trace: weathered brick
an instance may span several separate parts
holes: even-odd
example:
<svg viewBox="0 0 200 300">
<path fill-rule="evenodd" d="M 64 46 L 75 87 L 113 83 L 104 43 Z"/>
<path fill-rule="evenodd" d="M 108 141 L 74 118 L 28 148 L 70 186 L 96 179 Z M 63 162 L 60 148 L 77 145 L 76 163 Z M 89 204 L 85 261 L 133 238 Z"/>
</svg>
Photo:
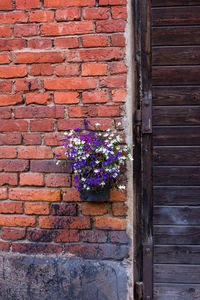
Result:
<svg viewBox="0 0 200 300">
<path fill-rule="evenodd" d="M 45 134 L 45 139 L 44 137 L 45 143 L 46 145 L 51 146 L 58 146 L 63 144 L 63 140 L 62 140 L 64 137 L 64 135 L 59 133 L 49 133 Z"/>
<path fill-rule="evenodd" d="M 82 95 L 83 103 L 85 104 L 89 103 L 87 104 L 94 103 L 104 103 L 108 102 L 108 96 L 107 92 L 103 91 L 92 91 L 90 92 L 83 92 Z"/>
<path fill-rule="evenodd" d="M 99 216 L 97 215 L 101 216 L 107 214 L 108 210 L 108 205 L 104 203 L 84 203 L 81 207 L 81 211 L 83 215 L 92 216 L 96 216 L 94 215 Z"/>
<path fill-rule="evenodd" d="M 0 106 L 16 105 L 17 104 L 22 102 L 23 101 L 22 96 L 21 94 L 12 94 L 14 95 L 1 94 L 0 97 Z"/>
<path fill-rule="evenodd" d="M 21 120 L 0 120 L 0 127 L 2 132 L 19 131 L 27 131 L 27 121 Z"/>
<path fill-rule="evenodd" d="M 15 119 L 16 118 L 23 119 L 35 119 L 54 118 L 64 118 L 64 107 L 58 106 L 49 107 L 33 106 L 26 107 L 22 106 L 24 107 L 18 107 L 14 108 Z"/>
<path fill-rule="evenodd" d="M 22 227 L 34 227 L 36 225 L 36 221 L 35 217 L 29 216 L 25 216 L 17 215 L 19 216 L 5 215 L 0 215 L 0 226 L 6 226 L 13 227 L 17 226 Z"/>
<path fill-rule="evenodd" d="M 35 90 L 39 88 L 39 84 L 37 79 L 31 79 L 25 78 L 27 79 L 16 79 L 15 82 L 15 91 L 26 91 Z"/>
<path fill-rule="evenodd" d="M 80 193 L 75 189 L 68 189 L 64 191 L 63 196 L 63 201 L 68 202 L 78 202 L 83 201 L 80 198 Z"/>
<path fill-rule="evenodd" d="M 127 3 L 127 1 L 125 0 L 99 0 L 99 5 L 103 5 L 101 6 L 108 5 L 126 5 Z"/>
<path fill-rule="evenodd" d="M 18 66 L 12 66 L 0 67 L 0 78 L 8 78 L 23 77 L 27 75 L 26 65 L 25 67 L 25 65 L 22 65 Z"/>
<path fill-rule="evenodd" d="M 112 7 L 111 10 L 112 18 L 115 19 L 122 19 L 126 20 L 127 18 L 127 11 L 126 7 Z"/>
<path fill-rule="evenodd" d="M 51 64 L 34 64 L 32 65 L 31 65 L 29 70 L 29 74 L 33 76 L 49 76 L 53 74 L 53 68 Z"/>
<path fill-rule="evenodd" d="M 91 126 L 88 127 L 91 129 L 93 129 L 95 124 L 98 123 L 100 124 L 99 129 L 102 130 L 106 130 L 113 127 L 113 123 L 114 124 L 112 119 L 108 119 L 108 118 L 106 119 L 88 119 L 89 123 L 90 121 Z"/>
<path fill-rule="evenodd" d="M 71 180 L 69 175 L 65 174 L 54 174 L 50 175 L 47 175 L 46 178 L 46 186 L 49 187 L 70 187 L 71 185 Z"/>
<path fill-rule="evenodd" d="M 57 244 L 39 243 L 13 243 L 12 247 L 12 251 L 15 252 L 26 254 L 58 254 L 62 252 L 62 246 Z"/>
<path fill-rule="evenodd" d="M 57 76 L 72 76 L 79 75 L 79 68 L 80 68 L 79 64 L 74 63 L 72 64 L 61 64 L 55 67 L 55 72 Z"/>
<path fill-rule="evenodd" d="M 29 48 L 38 49 L 45 49 L 52 48 L 52 41 L 51 39 L 41 38 L 36 38 L 34 39 L 30 39 L 28 42 L 28 46 Z"/>
<path fill-rule="evenodd" d="M 11 92 L 12 84 L 11 86 L 11 81 L 5 80 L 1 81 L 0 82 L 0 90 L 2 93 L 5 92 Z"/>
<path fill-rule="evenodd" d="M 116 88 L 122 88 L 126 87 L 126 75 L 116 75 L 114 76 L 110 76 L 104 77 L 100 79 L 100 85 L 101 87 Z"/>
<path fill-rule="evenodd" d="M 86 217 L 74 217 L 68 216 L 70 217 L 61 216 L 63 217 L 58 216 L 54 217 L 46 217 L 41 216 L 40 218 L 39 216 L 39 226 L 40 228 L 49 229 L 91 229 L 90 218 Z"/>
<path fill-rule="evenodd" d="M 109 8 L 104 8 L 100 7 L 98 8 L 85 8 L 83 11 L 83 15 L 84 19 L 89 20 L 104 19 L 108 19 L 109 17 Z"/>
<path fill-rule="evenodd" d="M 120 114 L 119 106 L 115 105 L 109 105 L 105 106 L 101 105 L 103 106 L 98 106 L 97 111 L 98 109 L 98 116 L 103 117 L 112 117 L 119 116 Z"/>
<path fill-rule="evenodd" d="M 128 207 L 123 203 L 113 203 L 112 206 L 112 212 L 114 216 L 125 216 L 127 215 L 127 211 Z"/>
<path fill-rule="evenodd" d="M 111 42 L 112 46 L 119 47 L 125 47 L 125 38 L 123 34 L 113 34 L 111 37 Z"/>
<path fill-rule="evenodd" d="M 27 159 L 44 159 L 53 158 L 53 154 L 51 149 L 47 147 L 32 146 L 26 147 L 28 146 L 21 148 L 18 149 L 18 158 Z"/>
<path fill-rule="evenodd" d="M 53 239 L 53 231 L 47 230 L 30 229 L 28 229 L 27 232 L 27 239 L 32 242 L 38 242 L 36 243 L 43 242 L 51 242 Z"/>
<path fill-rule="evenodd" d="M 69 130 L 78 128 L 82 128 L 82 121 L 80 120 L 58 120 L 58 130 Z"/>
<path fill-rule="evenodd" d="M 114 189 L 116 190 L 111 190 L 110 197 L 110 202 L 125 202 L 126 200 L 126 191 L 122 191 L 118 190 Z"/>
<path fill-rule="evenodd" d="M 14 36 L 17 37 L 23 37 L 36 36 L 38 33 L 38 26 L 36 25 L 15 25 L 14 28 Z"/>
<path fill-rule="evenodd" d="M 63 62 L 65 58 L 63 53 L 61 52 L 22 52 L 20 53 L 15 53 L 15 62 L 18 63 L 46 63 L 50 62 L 55 63 Z"/>
<path fill-rule="evenodd" d="M 0 37 L 4 38 L 7 37 L 11 37 L 12 33 L 11 28 L 11 26 L 3 26 L 1 27 L 0 28 Z"/>
<path fill-rule="evenodd" d="M 1 0 L 0 3 L 0 10 L 12 10 L 12 0 Z"/>
<path fill-rule="evenodd" d="M 3 158 L 8 158 L 6 159 L 12 158 L 16 158 L 17 153 L 16 152 L 16 147 L 9 147 L 3 146 L 5 147 L 0 147 L 0 156 L 1 160 Z"/>
<path fill-rule="evenodd" d="M 112 62 L 111 65 L 110 70 L 111 74 L 122 74 L 127 72 L 127 69 L 125 63 L 121 62 Z"/>
<path fill-rule="evenodd" d="M 5 240 L 12 240 L 10 241 L 20 240 L 24 239 L 26 234 L 25 229 L 19 229 L 15 228 L 3 227 L 2 229 L 1 238 Z"/>
<path fill-rule="evenodd" d="M 105 20 L 103 21 L 97 21 L 96 24 L 96 31 L 97 33 L 102 32 L 108 33 L 115 32 L 124 32 L 125 30 L 126 25 L 126 21 L 122 20 Z"/>
<path fill-rule="evenodd" d="M 39 23 L 52 22 L 53 22 L 54 18 L 54 14 L 53 11 L 31 11 L 30 14 L 29 18 L 29 22 Z"/>
<path fill-rule="evenodd" d="M 59 21 L 65 21 L 80 20 L 81 16 L 81 12 L 80 8 L 70 8 L 66 9 L 58 10 L 56 12 L 56 20 Z"/>
<path fill-rule="evenodd" d="M 50 211 L 49 206 L 49 204 L 43 203 L 44 204 L 32 203 L 25 203 L 25 208 L 24 206 L 25 212 L 25 214 L 30 215 L 49 215 Z"/>
<path fill-rule="evenodd" d="M 9 108 L 0 108 L 0 119 L 7 119 L 11 118 L 11 109 Z M 0 137 L 0 146 L 2 144 L 3 146 L 3 143 L 1 143 L 1 134 Z"/>
<path fill-rule="evenodd" d="M 55 36 L 74 35 L 79 35 L 84 34 L 91 33 L 94 31 L 93 28 L 93 23 L 90 21 L 81 21 L 77 22 L 59 23 L 45 24 L 41 26 L 41 35 L 44 36 Z"/>
<path fill-rule="evenodd" d="M 103 35 L 92 35 L 90 36 L 84 36 L 82 37 L 82 41 L 83 47 L 88 47 L 86 48 L 93 47 L 106 47 L 108 45 L 108 41 L 107 36 Z"/>
<path fill-rule="evenodd" d="M 109 231 L 108 237 L 108 241 L 112 243 L 128 243 L 129 239 L 127 233 L 124 231 L 111 231 L 110 233 Z"/>
<path fill-rule="evenodd" d="M 10 12 L 8 13 L 0 13 L 0 24 L 7 24 L 22 23 L 26 23 L 27 21 L 27 13 L 23 12 Z"/>
<path fill-rule="evenodd" d="M 88 117 L 93 117 L 97 116 L 97 111 L 95 106 L 95 108 L 92 106 L 71 106 L 70 108 L 69 106 L 69 111 L 68 113 L 70 118 L 79 118 L 86 117 L 90 116 Z"/>
<path fill-rule="evenodd" d="M 0 186 L 6 185 L 6 184 L 15 186 L 16 184 L 17 186 L 18 182 L 17 174 L 11 173 L 13 174 L 9 173 L 11 174 L 7 173 L 8 174 L 4 173 L 0 173 Z"/>
<path fill-rule="evenodd" d="M 26 104 L 49 104 L 47 103 L 51 101 L 51 98 L 50 93 L 38 93 L 34 92 L 36 93 L 27 93 L 25 97 L 26 97 Z"/>
<path fill-rule="evenodd" d="M 0 202 L 0 213 L 3 214 L 22 214 L 23 212 L 23 207 L 22 203 L 18 202 L 7 202 L 3 201 L 5 202 Z"/>
<path fill-rule="evenodd" d="M 76 216 L 77 210 L 77 205 L 73 203 L 72 205 L 72 203 L 68 204 L 67 202 L 67 204 L 63 203 L 64 204 L 52 204 L 51 208 L 52 210 L 52 215 L 63 216 Z"/>
<path fill-rule="evenodd" d="M 107 64 L 97 63 L 92 63 L 88 64 L 82 64 L 82 76 L 88 76 L 105 75 L 107 72 Z"/>
<path fill-rule="evenodd" d="M 7 188 L 0 188 L 0 200 L 4 200 L 7 199 L 8 194 L 7 193 Z"/>
<path fill-rule="evenodd" d="M 91 77 L 85 78 L 76 77 L 72 78 L 60 78 L 54 79 L 44 80 L 44 88 L 48 90 L 81 90 L 92 89 L 96 88 L 96 80 L 93 78 L 89 78 Z"/>
<path fill-rule="evenodd" d="M 9 192 L 10 199 L 14 200 L 31 201 L 41 201 L 56 202 L 60 201 L 60 191 L 56 190 L 32 189 L 18 188 L 14 188 L 16 189 L 10 189 L 10 194 Z"/>
<path fill-rule="evenodd" d="M 1 241 L 0 244 L 0 250 L 3 251 L 9 251 L 10 247 L 10 243 L 9 242 L 5 242 Z"/>
<path fill-rule="evenodd" d="M 40 0 L 16 0 L 16 9 L 23 9 L 21 10 L 31 9 L 40 8 Z"/>
<path fill-rule="evenodd" d="M 24 146 L 25 145 L 41 145 L 41 135 L 37 133 L 26 133 L 28 134 L 24 134 L 23 139 Z"/>
<path fill-rule="evenodd" d="M 118 89 L 116 90 L 112 90 L 112 101 L 115 102 L 124 102 L 126 98 L 127 93 L 126 90 Z"/>
<path fill-rule="evenodd" d="M 55 232 L 55 241 L 58 242 L 78 242 L 79 240 L 79 232 L 76 230 L 59 230 Z"/>
<path fill-rule="evenodd" d="M 22 39 L 0 39 L 0 51 L 5 51 L 16 50 L 14 49 L 18 50 L 23 48 L 26 47 L 26 41 Z M 0 31 L 1 32 L 1 29 Z M 0 35 L 1 37 L 1 34 Z"/>
<path fill-rule="evenodd" d="M 115 218 L 111 217 L 96 217 L 95 220 L 95 226 L 97 229 L 110 230 L 125 230 L 126 228 L 126 220 L 124 219 Z"/>
<path fill-rule="evenodd" d="M 70 50 L 68 56 L 68 61 L 76 62 L 89 61 L 102 61 L 119 60 L 121 57 L 121 53 L 119 49 L 117 48 L 111 48 L 107 49 L 84 49 L 74 50 Z"/>
<path fill-rule="evenodd" d="M 30 130 L 33 131 L 38 131 L 42 132 L 42 131 L 46 132 L 53 131 L 54 129 L 54 121 L 52 120 L 32 120 L 30 123 Z M 48 158 L 50 157 L 45 157 Z"/>
<path fill-rule="evenodd" d="M 3 54 L 0 54 L 0 64 L 8 64 L 10 61 L 9 54 L 5 53 L 1 53 Z"/>
<path fill-rule="evenodd" d="M 0 169 L 1 171 L 10 172 L 18 172 L 27 171 L 29 167 L 29 162 L 26 160 L 19 160 L 13 159 L 15 160 L 1 160 L 0 163 Z"/>
<path fill-rule="evenodd" d="M 55 92 L 54 95 L 54 102 L 57 104 L 74 104 L 79 103 L 78 96 L 79 98 L 79 93 L 77 92 Z"/>
<path fill-rule="evenodd" d="M 95 230 L 83 230 L 85 231 L 81 231 L 80 236 L 81 241 L 85 242 L 96 243 L 105 243 L 107 240 L 107 236 L 105 231 Z"/>
<path fill-rule="evenodd" d="M 74 37 L 68 37 L 66 38 L 59 38 L 55 39 L 55 47 L 60 48 L 78 48 L 79 46 L 78 38 Z"/>
<path fill-rule="evenodd" d="M 36 173 L 32 174 L 34 173 L 21 173 L 20 176 L 20 185 L 23 186 L 44 186 L 44 178 L 43 174 Z"/>
<path fill-rule="evenodd" d="M 56 165 L 55 161 L 51 160 L 32 160 L 30 163 L 30 170 L 33 172 L 51 173 L 70 173 L 71 171 L 70 167 L 69 166 L 61 165 Z"/>
<path fill-rule="evenodd" d="M 80 7 L 89 6 L 95 6 L 95 0 L 44 0 L 44 7 L 62 7 L 60 8 L 67 7 L 76 6 Z"/>
</svg>

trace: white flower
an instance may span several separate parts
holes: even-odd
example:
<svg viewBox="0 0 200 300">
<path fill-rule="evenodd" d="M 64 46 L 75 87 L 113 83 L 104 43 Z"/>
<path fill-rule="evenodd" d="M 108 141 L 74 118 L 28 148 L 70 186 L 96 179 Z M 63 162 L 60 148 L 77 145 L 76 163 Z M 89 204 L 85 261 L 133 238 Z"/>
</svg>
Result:
<svg viewBox="0 0 200 300">
<path fill-rule="evenodd" d="M 125 186 L 123 185 L 121 185 L 117 187 L 121 190 L 125 190 Z"/>
<path fill-rule="evenodd" d="M 94 173 L 99 173 L 99 171 L 100 170 L 96 169 L 95 168 Z"/>
<path fill-rule="evenodd" d="M 120 126 L 121 124 L 121 122 L 118 122 L 117 125 Z"/>
<path fill-rule="evenodd" d="M 131 154 L 129 152 L 128 157 L 131 161 L 133 161 L 133 158 Z"/>
<path fill-rule="evenodd" d="M 95 123 L 96 126 L 100 126 L 100 123 Z"/>
<path fill-rule="evenodd" d="M 96 160 L 95 163 L 98 164 L 99 164 L 100 161 Z"/>
</svg>

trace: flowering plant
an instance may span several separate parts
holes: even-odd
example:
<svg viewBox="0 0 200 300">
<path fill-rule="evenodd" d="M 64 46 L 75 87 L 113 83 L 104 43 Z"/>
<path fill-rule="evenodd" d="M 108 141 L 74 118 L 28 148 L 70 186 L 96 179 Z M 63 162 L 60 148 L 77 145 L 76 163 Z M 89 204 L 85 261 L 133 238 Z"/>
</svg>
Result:
<svg viewBox="0 0 200 300">
<path fill-rule="evenodd" d="M 103 132 L 98 129 L 100 124 L 96 123 L 94 127 L 95 130 L 89 130 L 88 127 L 89 121 L 85 121 L 85 132 L 81 132 L 79 128 L 64 134 L 68 137 L 62 141 L 64 141 L 63 147 L 65 148 L 66 162 L 68 161 L 74 172 L 75 176 L 76 188 L 79 190 L 96 191 L 101 190 L 105 187 L 110 186 L 125 190 L 125 186 L 119 184 L 119 179 L 121 167 L 124 165 L 127 159 L 133 160 L 127 145 L 122 145 L 122 139 L 115 129 L 115 132 L 109 129 Z M 62 164 L 63 160 L 58 160 L 57 164 Z"/>
</svg>

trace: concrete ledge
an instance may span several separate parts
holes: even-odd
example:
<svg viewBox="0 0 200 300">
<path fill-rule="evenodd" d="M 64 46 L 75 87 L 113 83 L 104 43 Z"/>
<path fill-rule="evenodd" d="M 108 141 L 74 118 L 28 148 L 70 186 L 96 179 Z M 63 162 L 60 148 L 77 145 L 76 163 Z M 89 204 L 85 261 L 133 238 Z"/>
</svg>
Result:
<svg viewBox="0 0 200 300">
<path fill-rule="evenodd" d="M 86 260 L 77 258 L 73 258 L 46 256 L 32 256 L 0 253 L 0 299 L 9 300 L 82 300 L 127 300 L 127 272 L 125 266 L 120 262 L 104 261 Z"/>
</svg>

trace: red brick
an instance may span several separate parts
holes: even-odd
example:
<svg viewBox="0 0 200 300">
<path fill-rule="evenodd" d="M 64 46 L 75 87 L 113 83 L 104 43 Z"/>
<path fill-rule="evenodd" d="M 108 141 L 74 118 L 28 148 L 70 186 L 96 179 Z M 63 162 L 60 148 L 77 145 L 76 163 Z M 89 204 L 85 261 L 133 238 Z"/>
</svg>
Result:
<svg viewBox="0 0 200 300">
<path fill-rule="evenodd" d="M 105 75 L 107 72 L 107 64 L 95 63 L 90 64 L 92 63 L 88 64 L 82 64 L 82 76 L 88 76 Z"/>
<path fill-rule="evenodd" d="M 122 88 L 126 87 L 126 75 L 117 75 L 113 76 L 110 76 L 104 77 L 100 79 L 100 85 L 101 87 L 118 88 Z"/>
<path fill-rule="evenodd" d="M 125 38 L 123 34 L 115 34 L 111 36 L 111 40 L 112 46 L 121 47 L 125 47 Z"/>
<path fill-rule="evenodd" d="M 108 49 L 86 49 L 74 50 L 70 50 L 68 56 L 68 61 L 76 62 L 89 61 L 103 61 L 116 60 L 121 58 L 121 53 L 119 49 L 115 48 L 112 48 Z"/>
<path fill-rule="evenodd" d="M 118 90 L 112 90 L 112 101 L 115 102 L 124 102 L 126 98 L 127 93 L 126 90 L 122 90 L 120 89 Z"/>
<path fill-rule="evenodd" d="M 101 8 L 85 8 L 83 11 L 83 15 L 84 19 L 89 20 L 104 19 L 108 19 L 109 17 L 109 10 L 108 8 L 104 8 L 100 7 Z"/>
<path fill-rule="evenodd" d="M 32 11 L 31 13 L 30 11 L 29 22 L 40 23 L 49 22 L 53 22 L 54 20 L 54 15 L 53 11 Z"/>
<path fill-rule="evenodd" d="M 55 63 L 63 62 L 64 61 L 64 57 L 63 53 L 59 52 L 23 52 L 19 53 L 15 53 L 15 62 L 18 63 L 46 63 L 50 62 Z"/>
<path fill-rule="evenodd" d="M 127 211 L 128 207 L 123 203 L 113 203 L 112 206 L 112 212 L 114 216 L 127 216 Z"/>
<path fill-rule="evenodd" d="M 23 139 L 24 146 L 25 145 L 40 145 L 41 143 L 41 135 L 36 133 L 26 133 L 28 134 L 24 134 Z"/>
<path fill-rule="evenodd" d="M 11 37 L 12 33 L 11 28 L 11 26 L 4 26 L 0 27 L 0 37 L 4 37 L 2 38 L 7 37 Z"/>
<path fill-rule="evenodd" d="M 73 203 L 69 203 L 65 204 L 66 203 L 59 204 L 55 203 L 51 205 L 52 211 L 52 215 L 63 216 L 76 216 L 77 212 L 77 205 Z"/>
<path fill-rule="evenodd" d="M 32 215 L 49 215 L 50 212 L 49 205 L 50 204 L 46 204 L 42 203 L 44 204 L 32 203 L 25 203 L 25 214 Z"/>
<path fill-rule="evenodd" d="M 77 230 L 58 230 L 60 231 L 56 231 L 55 241 L 59 243 L 60 242 L 78 242 L 79 240 L 79 234 Z"/>
<path fill-rule="evenodd" d="M 127 11 L 126 7 L 112 7 L 111 10 L 112 18 L 115 19 L 125 19 L 126 21 L 127 17 Z"/>
<path fill-rule="evenodd" d="M 2 242 L 1 240 L 0 245 L 0 250 L 3 251 L 9 251 L 10 247 L 10 243 L 8 242 Z"/>
<path fill-rule="evenodd" d="M 23 77 L 27 75 L 26 67 L 25 65 L 22 65 L 18 66 L 12 66 L 4 67 L 0 67 L 0 78 L 8 78 Z"/>
<path fill-rule="evenodd" d="M 97 229 L 110 230 L 125 230 L 126 228 L 126 220 L 122 219 L 115 218 L 111 217 L 96 217 L 95 220 L 95 225 Z"/>
<path fill-rule="evenodd" d="M 106 130 L 114 126 L 112 125 L 114 124 L 112 119 L 88 119 L 89 123 L 90 121 L 91 126 L 88 127 L 92 129 L 94 128 L 95 123 L 99 123 L 100 124 L 99 129 L 102 130 Z"/>
<path fill-rule="evenodd" d="M 42 76 L 40 75 L 46 76 L 44 75 L 48 76 L 53 74 L 53 68 L 51 64 L 34 64 L 32 65 L 31 65 L 29 70 L 29 74 L 33 76 Z"/>
<path fill-rule="evenodd" d="M 1 94 L 0 97 L 0 106 L 16 105 L 17 104 L 22 102 L 23 101 L 22 96 L 21 94 L 12 94 L 14 95 Z"/>
<path fill-rule="evenodd" d="M 13 227 L 17 226 L 22 227 L 31 227 L 35 226 L 36 222 L 36 221 L 35 217 L 29 216 L 10 216 L 1 215 L 0 218 L 0 226 L 9 226 Z"/>
<path fill-rule="evenodd" d="M 29 167 L 29 162 L 26 160 L 19 160 L 13 159 L 15 160 L 1 160 L 0 163 L 0 169 L 1 171 L 10 172 L 18 172 L 27 171 Z"/>
<path fill-rule="evenodd" d="M 16 158 L 17 153 L 16 152 L 16 147 L 8 147 L 4 146 L 6 147 L 0 147 L 0 156 L 1 160 L 3 158 Z"/>
<path fill-rule="evenodd" d="M 59 21 L 65 21 L 80 20 L 81 16 L 81 12 L 80 8 L 70 8 L 68 9 L 57 10 L 56 13 L 56 20 Z"/>
<path fill-rule="evenodd" d="M 51 98 L 50 93 L 27 93 L 25 96 L 26 100 L 26 104 L 34 104 L 32 103 L 39 104 L 48 104 L 51 100 Z"/>
<path fill-rule="evenodd" d="M 39 226 L 40 228 L 49 229 L 91 229 L 90 218 L 86 217 L 73 217 L 69 216 L 69 217 L 62 216 L 62 217 L 57 216 L 55 217 L 39 217 Z"/>
<path fill-rule="evenodd" d="M 30 241 L 39 243 L 37 242 L 51 242 L 53 239 L 53 231 L 47 230 L 30 229 L 28 229 L 27 234 L 27 239 Z"/>
<path fill-rule="evenodd" d="M 45 144 L 49 146 L 55 146 L 62 145 L 63 143 L 62 139 L 64 138 L 63 134 L 57 133 L 47 133 L 49 134 L 45 134 Z"/>
<path fill-rule="evenodd" d="M 10 62 L 9 55 L 10 54 L 3 53 L 1 54 L 0 55 L 0 64 L 8 64 Z"/>
<path fill-rule="evenodd" d="M 27 121 L 21 120 L 0 120 L 0 127 L 2 132 L 23 131 L 27 131 Z"/>
<path fill-rule="evenodd" d="M 47 107 L 41 106 L 29 106 L 27 107 L 16 107 L 14 110 L 15 118 L 35 119 L 52 118 L 64 118 L 64 107 L 58 106 Z M 45 120 L 48 121 L 52 121 L 50 120 Z"/>
<path fill-rule="evenodd" d="M 22 140 L 21 134 L 17 133 L 9 133 L 7 134 L 0 134 L 0 145 L 16 145 L 21 144 L 21 138 Z M 0 119 L 1 117 L 1 112 L 0 114 Z"/>
<path fill-rule="evenodd" d="M 125 63 L 121 62 L 112 62 L 111 65 L 110 70 L 111 74 L 122 74 L 127 72 L 127 69 Z"/>
<path fill-rule="evenodd" d="M 119 116 L 120 114 L 119 106 L 115 105 L 110 105 L 108 106 L 100 106 L 97 108 L 98 112 L 98 116 L 103 117 L 112 117 Z"/>
<path fill-rule="evenodd" d="M 79 22 L 74 22 L 49 24 L 45 24 L 41 26 L 41 35 L 44 36 L 56 36 L 73 35 L 77 35 L 91 33 L 94 31 L 93 28 L 93 23 L 90 21 L 81 21 Z"/>
<path fill-rule="evenodd" d="M 114 243 L 128 243 L 129 239 L 127 233 L 124 231 L 111 231 L 113 232 L 109 232 L 108 239 L 109 242 Z"/>
<path fill-rule="evenodd" d="M 24 12 L 10 12 L 8 13 L 0 13 L 0 24 L 7 24 L 22 23 L 26 23 L 27 21 L 27 14 Z"/>
<path fill-rule="evenodd" d="M 1 238 L 5 240 L 10 240 L 12 241 L 24 239 L 26 234 L 25 229 L 10 228 L 4 227 L 3 226 L 2 231 Z"/>
<path fill-rule="evenodd" d="M 60 8 L 67 7 L 76 6 L 80 7 L 89 6 L 95 6 L 95 0 L 44 0 L 44 7 L 62 7 Z"/>
<path fill-rule="evenodd" d="M 18 184 L 18 181 L 17 174 L 11 173 L 13 174 L 6 173 L 8 174 L 4 173 L 0 173 L 0 186 L 2 186 L 6 184 L 10 185 L 14 185 L 13 186 Z"/>
<path fill-rule="evenodd" d="M 106 103 L 108 101 L 108 97 L 107 92 L 103 91 L 92 91 L 90 92 L 83 92 L 82 95 L 83 103 Z"/>
<path fill-rule="evenodd" d="M 84 36 L 82 37 L 82 41 L 83 47 L 106 47 L 108 44 L 108 40 L 106 36 L 102 35 L 94 35 L 96 36 L 90 35 L 92 36 Z"/>
<path fill-rule="evenodd" d="M 97 21 L 96 24 L 96 31 L 97 33 L 102 32 L 108 33 L 115 32 L 123 32 L 125 31 L 126 23 L 124 20 L 107 20 L 103 21 Z"/>
<path fill-rule="evenodd" d="M 73 106 L 69 107 L 69 109 L 68 114 L 70 118 L 76 118 L 89 117 L 93 117 L 97 116 L 97 112 L 96 107 L 92 106 Z"/>
<path fill-rule="evenodd" d="M 54 95 L 54 102 L 57 104 L 72 104 L 79 103 L 78 96 L 79 98 L 79 93 L 75 92 L 55 92 Z"/>
<path fill-rule="evenodd" d="M 73 63 L 74 64 L 60 64 L 55 68 L 55 72 L 57 76 L 72 76 L 79 75 L 79 66 L 81 65 L 77 64 Z"/>
<path fill-rule="evenodd" d="M 38 26 L 36 25 L 15 25 L 14 28 L 14 36 L 17 37 L 25 37 L 34 36 L 38 34 Z"/>
<path fill-rule="evenodd" d="M 115 190 L 111 190 L 110 197 L 110 202 L 125 202 L 126 200 L 126 191 Z"/>
<path fill-rule="evenodd" d="M 30 122 L 30 130 L 33 131 L 37 131 L 42 132 L 42 131 L 46 132 L 53 131 L 54 129 L 54 121 L 52 120 L 34 120 Z"/>
<path fill-rule="evenodd" d="M 32 146 L 26 147 L 28 146 L 21 148 L 18 149 L 18 158 L 27 159 L 44 159 L 53 158 L 53 154 L 51 149 L 47 147 Z"/>
<path fill-rule="evenodd" d="M 35 90 L 39 88 L 39 85 L 38 80 L 34 79 L 30 79 L 26 78 L 27 79 L 19 79 L 15 80 L 15 91 L 26 91 Z"/>
<path fill-rule="evenodd" d="M 0 10 L 12 10 L 12 0 L 1 0 L 0 3 Z"/>
<path fill-rule="evenodd" d="M 99 5 L 103 5 L 101 6 L 108 5 L 126 5 L 127 3 L 127 1 L 125 0 L 99 0 Z"/>
<path fill-rule="evenodd" d="M 86 231 L 81 231 L 81 241 L 85 242 L 94 243 L 105 243 L 107 240 L 107 236 L 105 232 L 106 231 L 94 230 L 84 230 Z"/>
<path fill-rule="evenodd" d="M 11 109 L 7 108 L 0 108 L 0 119 L 7 119 L 11 118 Z M 1 139 L 0 141 L 0 146 L 1 144 Z M 0 97 L 1 99 L 1 95 Z"/>
<path fill-rule="evenodd" d="M 75 189 L 68 189 L 64 191 L 63 197 L 63 201 L 68 202 L 78 202 L 83 201 L 80 198 L 80 193 Z"/>
<path fill-rule="evenodd" d="M 7 199 L 7 188 L 0 188 L 0 200 L 4 200 Z"/>
<path fill-rule="evenodd" d="M 22 203 L 18 202 L 13 202 L 9 201 L 11 202 L 0 202 L 0 213 L 3 214 L 22 214 L 23 212 L 23 207 Z"/>
<path fill-rule="evenodd" d="M 83 215 L 92 216 L 96 216 L 94 215 L 99 216 L 97 215 L 101 216 L 107 214 L 108 210 L 108 208 L 107 204 L 103 203 L 84 203 L 81 207 L 81 211 Z"/>
<path fill-rule="evenodd" d="M 16 9 L 23 9 L 21 10 L 31 9 L 40 8 L 40 0 L 16 0 Z"/>
<path fill-rule="evenodd" d="M 46 186 L 49 187 L 70 187 L 71 185 L 71 183 L 70 176 L 66 174 L 56 174 L 52 175 L 47 175 L 46 178 Z"/>
<path fill-rule="evenodd" d="M 60 191 L 56 190 L 52 190 L 36 189 L 14 188 L 16 189 L 10 189 L 10 199 L 14 200 L 31 201 L 41 201 L 56 202 L 60 201 Z"/>
<path fill-rule="evenodd" d="M 44 186 L 44 178 L 43 174 L 35 173 L 21 173 L 20 176 L 20 185 L 23 186 Z"/>
<path fill-rule="evenodd" d="M 28 41 L 28 46 L 29 48 L 38 49 L 45 49 L 52 48 L 52 41 L 51 39 L 47 39 L 43 38 L 44 39 L 36 38 L 34 39 L 32 39 Z"/>
<path fill-rule="evenodd" d="M 87 77 L 89 78 L 83 78 L 76 77 L 72 78 L 61 78 L 46 80 L 44 80 L 44 88 L 50 90 L 77 90 L 92 89 L 96 88 L 96 80 L 93 78 Z"/>
<path fill-rule="evenodd" d="M 34 172 L 51 173 L 71 173 L 71 169 L 69 166 L 65 165 L 56 165 L 55 161 L 53 160 L 32 160 L 30 163 L 30 171 Z"/>
<path fill-rule="evenodd" d="M 63 147 L 57 147 L 56 150 L 55 154 L 57 158 L 58 155 L 59 159 L 66 159 L 65 150 Z"/>
<path fill-rule="evenodd" d="M 21 243 L 17 242 L 19 243 L 12 244 L 12 251 L 15 252 L 26 254 L 58 254 L 62 252 L 62 245 L 55 244 L 41 243 Z"/>
<path fill-rule="evenodd" d="M 79 47 L 79 43 L 77 38 L 75 37 L 70 37 L 66 38 L 59 38 L 55 39 L 55 47 L 62 48 L 77 48 Z"/>
<path fill-rule="evenodd" d="M 11 81 L 4 80 L 6 81 L 0 81 L 0 89 L 1 93 L 6 92 L 11 92 L 11 86 L 12 88 Z"/>
<path fill-rule="evenodd" d="M 22 39 L 0 39 L 0 51 L 5 51 L 16 50 L 14 49 L 19 50 L 23 48 L 26 47 L 26 41 Z"/>
</svg>

